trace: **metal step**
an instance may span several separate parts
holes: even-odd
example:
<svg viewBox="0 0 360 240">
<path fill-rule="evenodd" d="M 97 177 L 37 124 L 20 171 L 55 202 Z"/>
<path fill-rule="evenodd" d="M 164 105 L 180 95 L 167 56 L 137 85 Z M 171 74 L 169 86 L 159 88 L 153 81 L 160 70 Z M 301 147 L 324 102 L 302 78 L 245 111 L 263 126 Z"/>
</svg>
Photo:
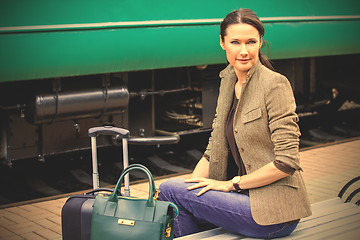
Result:
<svg viewBox="0 0 360 240">
<path fill-rule="evenodd" d="M 344 137 L 336 136 L 328 133 L 320 129 L 316 128 L 317 129 L 311 129 L 308 131 L 310 135 L 314 137 L 315 138 L 327 140 L 332 141 L 337 141 L 342 140 L 347 138 Z"/>
<path fill-rule="evenodd" d="M 80 182 L 86 184 L 90 186 L 93 186 L 93 183 L 92 176 L 85 172 L 84 170 L 80 169 L 75 169 L 70 171 L 70 173 Z M 112 184 L 102 181 L 100 181 L 99 184 L 101 186 L 107 186 L 112 185 Z"/>
<path fill-rule="evenodd" d="M 30 177 L 26 179 L 28 185 L 38 192 L 39 192 L 45 195 L 51 196 L 52 195 L 58 195 L 64 193 L 60 191 L 47 185 L 46 183 L 39 179 L 35 177 Z"/>
<path fill-rule="evenodd" d="M 130 171 L 130 175 L 139 179 L 147 179 L 147 177 L 146 173 L 145 173 L 141 171 Z M 119 162 L 115 162 L 117 163 L 114 163 L 114 166 L 122 171 L 124 168 L 123 169 L 123 164 Z M 154 173 L 153 176 L 155 176 Z"/>
<path fill-rule="evenodd" d="M 186 152 L 189 156 L 191 158 L 195 160 L 195 161 L 199 161 L 202 158 L 203 154 L 202 152 L 196 149 L 190 149 L 192 150 L 187 150 Z"/>
<path fill-rule="evenodd" d="M 173 165 L 160 158 L 159 156 L 155 155 L 151 156 L 146 158 L 150 161 L 151 161 L 151 163 L 162 169 L 167 170 L 178 173 L 181 172 L 185 172 L 190 170 L 182 167 L 181 167 Z"/>
</svg>

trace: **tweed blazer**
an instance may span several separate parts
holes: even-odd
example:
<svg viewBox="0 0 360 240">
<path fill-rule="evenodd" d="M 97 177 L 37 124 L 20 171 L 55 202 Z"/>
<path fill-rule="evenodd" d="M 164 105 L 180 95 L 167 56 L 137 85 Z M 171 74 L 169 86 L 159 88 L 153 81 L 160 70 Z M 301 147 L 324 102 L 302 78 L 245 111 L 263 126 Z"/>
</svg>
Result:
<svg viewBox="0 0 360 240">
<path fill-rule="evenodd" d="M 234 116 L 233 129 L 236 143 L 248 174 L 253 172 L 271 162 L 278 160 L 289 165 L 296 170 L 294 174 L 277 181 L 267 186 L 249 189 L 251 210 L 254 220 L 261 225 L 268 225 L 286 222 L 302 218 L 311 215 L 311 209 L 304 182 L 301 175 L 302 170 L 299 161 L 299 140 L 300 132 L 297 123 L 298 117 L 295 112 L 296 106 L 291 86 L 286 77 L 267 68 L 258 61 L 249 71 L 246 80 L 243 84 L 239 101 Z M 205 154 L 209 156 L 209 178 L 226 181 L 228 149 L 225 133 L 225 126 L 228 114 L 233 100 L 235 84 L 237 80 L 233 66 L 229 65 L 220 73 L 221 81 L 215 117 L 212 127 L 213 128 Z"/>
</svg>

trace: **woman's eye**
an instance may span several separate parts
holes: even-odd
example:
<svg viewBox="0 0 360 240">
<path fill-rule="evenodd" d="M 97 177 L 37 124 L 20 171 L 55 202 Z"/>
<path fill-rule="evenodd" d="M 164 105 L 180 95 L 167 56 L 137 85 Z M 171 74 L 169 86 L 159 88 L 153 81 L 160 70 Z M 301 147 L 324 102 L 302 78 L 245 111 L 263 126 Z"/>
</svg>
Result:
<svg viewBox="0 0 360 240">
<path fill-rule="evenodd" d="M 231 41 L 231 44 L 239 44 L 239 42 L 237 41 Z"/>
<path fill-rule="evenodd" d="M 251 40 L 247 43 L 250 44 L 255 44 L 257 42 L 255 40 Z"/>
</svg>

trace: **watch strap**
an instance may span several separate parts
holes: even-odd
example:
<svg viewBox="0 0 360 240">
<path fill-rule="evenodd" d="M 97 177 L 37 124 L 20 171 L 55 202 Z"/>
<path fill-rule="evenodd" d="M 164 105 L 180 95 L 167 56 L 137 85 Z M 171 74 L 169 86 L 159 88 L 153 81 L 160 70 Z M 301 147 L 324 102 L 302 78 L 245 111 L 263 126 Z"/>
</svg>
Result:
<svg viewBox="0 0 360 240">
<path fill-rule="evenodd" d="M 241 191 L 242 190 L 239 185 L 240 178 L 238 181 L 234 182 L 233 181 L 233 185 L 236 190 L 237 191 Z"/>
<path fill-rule="evenodd" d="M 237 182 L 235 183 L 233 183 L 234 188 L 238 191 L 241 191 L 242 190 Z"/>
</svg>

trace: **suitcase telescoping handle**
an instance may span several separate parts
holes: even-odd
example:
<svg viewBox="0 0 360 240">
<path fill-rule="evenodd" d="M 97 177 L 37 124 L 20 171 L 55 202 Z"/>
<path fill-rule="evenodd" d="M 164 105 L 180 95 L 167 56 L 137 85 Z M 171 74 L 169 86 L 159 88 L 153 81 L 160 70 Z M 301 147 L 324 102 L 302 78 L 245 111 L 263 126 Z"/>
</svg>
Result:
<svg viewBox="0 0 360 240">
<path fill-rule="evenodd" d="M 123 152 L 123 164 L 124 169 L 128 167 L 128 139 L 130 134 L 128 130 L 120 128 L 109 126 L 105 126 L 103 127 L 98 127 L 90 128 L 88 131 L 89 137 L 91 137 L 91 144 L 93 163 L 93 188 L 95 189 L 99 188 L 99 177 L 97 160 L 97 156 L 96 137 L 100 135 L 118 135 L 122 138 Z M 128 173 L 126 177 L 125 175 L 125 196 L 130 196 L 129 181 L 129 176 Z"/>
<path fill-rule="evenodd" d="M 110 126 L 106 126 L 102 127 L 94 127 L 89 129 L 88 133 L 90 137 L 95 137 L 101 134 L 102 135 L 120 135 L 120 137 L 125 138 L 129 138 L 130 133 L 129 130 L 121 128 Z"/>
</svg>

